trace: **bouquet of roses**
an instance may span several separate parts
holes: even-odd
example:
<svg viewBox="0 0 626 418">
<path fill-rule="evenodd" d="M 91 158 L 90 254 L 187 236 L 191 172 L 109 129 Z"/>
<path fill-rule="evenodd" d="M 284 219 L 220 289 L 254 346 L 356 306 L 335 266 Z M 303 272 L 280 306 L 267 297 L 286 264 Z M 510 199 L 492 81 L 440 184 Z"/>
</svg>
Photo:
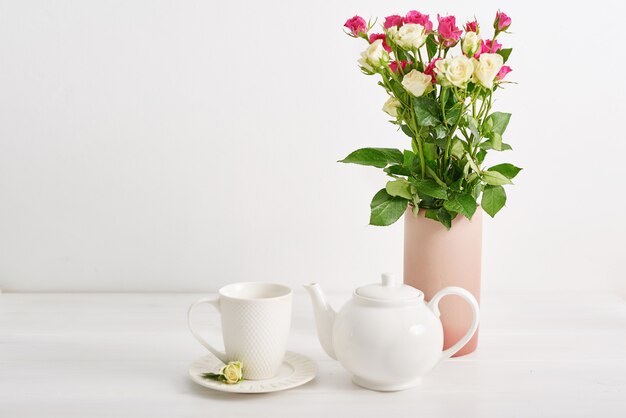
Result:
<svg viewBox="0 0 626 418">
<path fill-rule="evenodd" d="M 455 16 L 439 17 L 436 31 L 428 16 L 412 10 L 404 16 L 393 15 L 385 18 L 382 33 L 370 33 L 374 24 L 356 15 L 345 23 L 348 35 L 365 40 L 369 44 L 358 62 L 363 74 L 381 76 L 379 83 L 389 96 L 382 109 L 394 119 L 389 121 L 411 139 L 411 149 L 403 151 L 391 148 L 364 148 L 353 152 L 340 162 L 380 167 L 392 178 L 374 197 L 371 203 L 370 225 L 392 225 L 410 206 L 416 217 L 421 207 L 426 217 L 440 222 L 448 229 L 458 213 L 470 219 L 477 209 L 479 200 L 483 210 L 493 217 L 506 203 L 506 194 L 503 186 L 509 184 L 521 169 L 508 163 L 482 168 L 488 150 L 503 151 L 512 148 L 502 140 L 511 114 L 491 111 L 494 92 L 502 87 L 511 68 L 505 65 L 512 51 L 498 42 L 498 36 L 507 32 L 512 20 L 504 13 L 497 12 L 493 25 L 493 35 L 483 39 L 477 20 L 467 22 L 463 31 L 457 27 Z"/>
</svg>

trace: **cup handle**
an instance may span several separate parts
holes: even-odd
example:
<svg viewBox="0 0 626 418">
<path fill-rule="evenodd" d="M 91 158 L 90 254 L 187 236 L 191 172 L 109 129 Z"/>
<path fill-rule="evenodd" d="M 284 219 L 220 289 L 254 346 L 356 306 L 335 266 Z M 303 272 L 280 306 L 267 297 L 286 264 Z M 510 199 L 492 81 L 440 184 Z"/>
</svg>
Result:
<svg viewBox="0 0 626 418">
<path fill-rule="evenodd" d="M 215 295 L 213 296 L 201 299 L 193 303 L 190 307 L 188 311 L 188 324 L 191 332 L 196 339 L 206 348 L 221 361 L 224 363 L 228 363 L 228 360 L 226 354 L 216 349 L 201 336 L 197 331 L 194 326 L 191 320 L 191 314 L 193 309 L 198 305 L 205 303 L 211 304 L 215 307 L 217 311 L 221 313 L 220 308 L 219 299 L 219 295 Z"/>
<path fill-rule="evenodd" d="M 438 305 L 440 301 L 444 296 L 451 295 L 458 295 L 467 301 L 471 306 L 473 314 L 473 320 L 469 330 L 458 342 L 448 349 L 443 351 L 439 361 L 442 361 L 450 357 L 462 348 L 472 337 L 478 328 L 479 320 L 479 307 L 478 303 L 472 294 L 465 289 L 458 287 L 451 286 L 440 290 L 431 300 L 428 305 L 438 318 L 440 314 Z"/>
</svg>

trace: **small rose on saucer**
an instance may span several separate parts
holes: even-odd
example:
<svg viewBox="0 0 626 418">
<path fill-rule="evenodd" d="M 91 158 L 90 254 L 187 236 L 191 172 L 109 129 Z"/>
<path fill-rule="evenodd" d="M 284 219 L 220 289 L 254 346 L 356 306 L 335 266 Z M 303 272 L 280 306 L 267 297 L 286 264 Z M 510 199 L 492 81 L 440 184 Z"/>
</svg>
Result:
<svg viewBox="0 0 626 418">
<path fill-rule="evenodd" d="M 228 363 L 220 369 L 219 373 L 204 373 L 200 376 L 207 379 L 220 381 L 227 384 L 236 384 L 244 380 L 243 375 L 243 366 L 242 362 L 238 361 L 234 361 Z"/>
</svg>

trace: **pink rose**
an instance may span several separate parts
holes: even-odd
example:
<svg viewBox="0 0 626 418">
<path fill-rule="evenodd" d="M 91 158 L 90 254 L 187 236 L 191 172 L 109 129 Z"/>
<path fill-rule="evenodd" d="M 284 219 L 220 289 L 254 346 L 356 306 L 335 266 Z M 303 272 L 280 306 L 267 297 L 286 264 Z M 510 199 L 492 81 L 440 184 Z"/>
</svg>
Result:
<svg viewBox="0 0 626 418">
<path fill-rule="evenodd" d="M 366 21 L 361 17 L 357 15 L 349 19 L 345 22 L 344 26 L 351 32 L 352 36 L 357 37 L 363 33 L 367 33 L 367 29 L 368 30 Z"/>
<path fill-rule="evenodd" d="M 438 27 L 439 41 L 445 47 L 451 47 L 457 44 L 461 36 L 462 32 L 456 25 L 456 20 L 454 16 L 450 16 L 442 17 L 438 15 L 438 19 L 439 25 Z"/>
<path fill-rule="evenodd" d="M 400 64 L 396 61 L 391 61 L 393 62 L 390 62 L 389 66 L 392 72 L 397 73 L 398 71 L 398 66 L 399 64 L 401 68 L 404 71 L 407 65 L 412 64 L 406 61 L 401 61 Z"/>
<path fill-rule="evenodd" d="M 505 76 L 512 71 L 511 67 L 507 66 L 502 66 L 502 67 L 496 76 L 496 80 L 500 81 L 500 80 L 504 79 Z"/>
<path fill-rule="evenodd" d="M 409 11 L 404 19 L 404 23 L 411 24 L 421 24 L 424 28 L 426 33 L 430 33 L 432 31 L 433 25 L 429 18 L 429 15 L 425 15 L 417 11 Z"/>
<path fill-rule="evenodd" d="M 370 34 L 369 39 L 370 44 L 379 39 L 383 40 L 382 44 L 383 48 L 388 52 L 392 51 L 391 47 L 386 43 L 386 35 L 383 33 L 378 33 L 374 34 Z"/>
<path fill-rule="evenodd" d="M 478 34 L 479 32 L 479 26 L 477 20 L 475 20 L 471 22 L 467 22 L 465 26 L 465 31 L 468 32 L 474 32 Z"/>
<path fill-rule="evenodd" d="M 498 41 L 496 40 L 481 40 L 481 45 L 479 50 L 474 56 L 474 58 L 479 58 L 482 53 L 495 53 L 500 50 L 502 49 L 502 44 L 498 43 Z"/>
<path fill-rule="evenodd" d="M 503 12 L 499 11 L 496 13 L 496 17 L 494 23 L 494 28 L 497 32 L 506 31 L 510 26 L 512 22 L 510 17 L 509 17 Z"/>
<path fill-rule="evenodd" d="M 434 58 L 427 66 L 424 71 L 424 74 L 430 75 L 433 83 L 437 82 L 436 81 L 435 73 L 434 71 L 436 64 L 437 61 L 443 59 L 441 58 Z"/>
<path fill-rule="evenodd" d="M 500 50 L 502 49 L 502 44 L 501 44 L 496 40 L 487 40 L 482 42 L 481 49 L 485 49 L 481 52 L 495 53 Z"/>
<path fill-rule="evenodd" d="M 385 18 L 384 27 L 385 29 L 389 29 L 393 26 L 400 27 L 403 25 L 404 21 L 402 17 L 398 15 L 392 15 Z"/>
</svg>

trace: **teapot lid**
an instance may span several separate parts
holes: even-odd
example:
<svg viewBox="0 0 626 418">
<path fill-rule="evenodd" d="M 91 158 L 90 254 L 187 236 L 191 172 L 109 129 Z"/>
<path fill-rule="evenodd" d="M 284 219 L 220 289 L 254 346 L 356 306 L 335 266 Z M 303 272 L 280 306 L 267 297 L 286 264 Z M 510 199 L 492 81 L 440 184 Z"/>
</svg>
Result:
<svg viewBox="0 0 626 418">
<path fill-rule="evenodd" d="M 382 283 L 369 284 L 356 289 L 355 294 L 359 296 L 371 299 L 386 301 L 406 301 L 412 299 L 422 298 L 423 294 L 421 291 L 411 286 L 403 284 L 396 275 L 388 273 L 382 273 Z"/>
</svg>

